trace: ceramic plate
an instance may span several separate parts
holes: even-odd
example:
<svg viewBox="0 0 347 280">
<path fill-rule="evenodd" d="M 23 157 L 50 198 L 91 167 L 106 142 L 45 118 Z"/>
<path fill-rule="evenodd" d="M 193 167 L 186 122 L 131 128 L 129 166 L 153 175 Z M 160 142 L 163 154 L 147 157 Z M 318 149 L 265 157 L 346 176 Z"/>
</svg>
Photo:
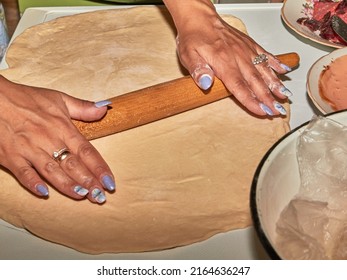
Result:
<svg viewBox="0 0 347 280">
<path fill-rule="evenodd" d="M 342 48 L 332 52 L 327 55 L 322 57 L 315 62 L 311 67 L 308 72 L 307 79 L 307 88 L 308 94 L 310 98 L 318 110 L 324 114 L 331 113 L 335 111 L 328 103 L 321 98 L 319 91 L 319 81 L 320 75 L 326 66 L 330 64 L 334 60 L 339 57 L 347 54 L 347 48 Z"/>
<path fill-rule="evenodd" d="M 320 37 L 319 35 L 311 31 L 306 27 L 297 23 L 297 20 L 302 17 L 305 17 L 304 10 L 304 4 L 309 0 L 285 0 L 281 10 L 281 16 L 283 20 L 287 25 L 290 28 L 298 34 L 315 42 L 323 45 L 335 48 L 340 48 L 344 47 L 344 45 L 333 43 Z"/>
</svg>

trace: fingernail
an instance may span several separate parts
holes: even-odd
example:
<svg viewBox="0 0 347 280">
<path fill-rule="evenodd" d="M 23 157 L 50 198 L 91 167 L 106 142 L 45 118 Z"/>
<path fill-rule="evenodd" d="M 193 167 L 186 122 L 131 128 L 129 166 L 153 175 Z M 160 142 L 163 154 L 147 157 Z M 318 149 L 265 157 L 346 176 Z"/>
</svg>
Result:
<svg viewBox="0 0 347 280">
<path fill-rule="evenodd" d="M 280 65 L 284 70 L 288 71 L 288 72 L 292 70 L 292 68 L 291 68 L 285 64 L 280 64 Z"/>
<path fill-rule="evenodd" d="M 94 189 L 93 189 L 92 193 L 92 197 L 99 203 L 101 204 L 102 203 L 106 201 L 106 197 L 105 196 L 102 192 L 102 191 L 96 188 Z"/>
<path fill-rule="evenodd" d="M 285 95 L 283 96 L 291 97 L 293 95 L 291 91 L 285 87 L 283 85 L 280 89 L 281 94 Z"/>
<path fill-rule="evenodd" d="M 206 90 L 210 88 L 212 84 L 212 78 L 211 76 L 207 74 L 203 74 L 199 79 L 199 86 L 204 90 Z"/>
<path fill-rule="evenodd" d="M 282 115 L 286 115 L 287 113 L 287 112 L 283 106 L 279 103 L 278 103 L 276 100 L 273 104 L 276 110 Z"/>
<path fill-rule="evenodd" d="M 111 176 L 107 175 L 106 175 L 104 176 L 103 176 L 102 180 L 104 187 L 110 191 L 114 191 L 116 187 L 115 184 L 115 183 Z"/>
<path fill-rule="evenodd" d="M 272 116 L 274 115 L 273 111 L 266 105 L 263 103 L 259 103 L 260 108 L 264 111 L 267 115 Z"/>
<path fill-rule="evenodd" d="M 36 186 L 37 191 L 43 196 L 48 196 L 49 192 L 47 187 L 44 185 L 40 184 Z"/>
<path fill-rule="evenodd" d="M 74 188 L 74 192 L 83 197 L 84 196 L 89 193 L 88 189 L 86 189 L 80 186 L 75 186 Z"/>
<path fill-rule="evenodd" d="M 94 103 L 95 107 L 99 108 L 107 106 L 111 104 L 112 104 L 112 102 L 108 100 L 101 100 L 103 101 L 99 101 Z"/>
</svg>

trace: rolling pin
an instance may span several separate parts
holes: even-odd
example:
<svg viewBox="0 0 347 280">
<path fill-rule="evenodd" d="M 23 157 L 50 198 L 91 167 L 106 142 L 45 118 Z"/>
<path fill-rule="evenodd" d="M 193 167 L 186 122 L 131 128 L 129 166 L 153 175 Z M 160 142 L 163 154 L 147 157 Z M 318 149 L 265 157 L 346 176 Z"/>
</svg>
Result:
<svg viewBox="0 0 347 280">
<path fill-rule="evenodd" d="M 112 103 L 103 119 L 93 122 L 72 121 L 80 132 L 89 140 L 95 139 L 130 129 L 181 113 L 231 96 L 229 92 L 218 78 L 215 78 L 213 85 L 206 93 L 198 87 L 190 76 L 186 76 L 177 79 L 114 97 L 109 99 Z M 300 59 L 297 53 L 280 54 L 276 56 L 280 61 L 293 69 L 298 66 Z"/>
</svg>

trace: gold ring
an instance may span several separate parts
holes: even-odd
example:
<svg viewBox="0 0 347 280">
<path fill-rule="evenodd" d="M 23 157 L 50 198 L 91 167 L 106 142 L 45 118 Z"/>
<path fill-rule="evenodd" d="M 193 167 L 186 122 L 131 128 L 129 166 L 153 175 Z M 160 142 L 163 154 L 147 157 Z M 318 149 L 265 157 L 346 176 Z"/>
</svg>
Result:
<svg viewBox="0 0 347 280">
<path fill-rule="evenodd" d="M 267 61 L 268 59 L 268 57 L 264 54 L 260 54 L 256 56 L 253 60 L 253 64 L 256 65 Z"/>
<path fill-rule="evenodd" d="M 57 151 L 53 152 L 53 159 L 59 162 L 63 161 L 70 153 L 69 149 L 67 148 L 63 148 Z"/>
</svg>

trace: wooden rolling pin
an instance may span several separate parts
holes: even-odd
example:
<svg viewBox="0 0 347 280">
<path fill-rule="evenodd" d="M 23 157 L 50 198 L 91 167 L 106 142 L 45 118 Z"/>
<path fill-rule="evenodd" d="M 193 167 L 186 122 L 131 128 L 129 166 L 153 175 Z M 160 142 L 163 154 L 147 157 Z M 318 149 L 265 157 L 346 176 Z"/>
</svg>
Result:
<svg viewBox="0 0 347 280">
<path fill-rule="evenodd" d="M 108 99 L 113 102 L 104 118 L 99 121 L 93 122 L 72 121 L 83 135 L 89 140 L 98 138 L 126 130 L 156 121 L 168 117 L 211 103 L 230 96 L 230 92 L 226 89 L 221 81 L 216 78 L 213 85 L 209 91 L 205 92 L 198 88 L 190 76 L 187 76 L 118 96 Z M 293 69 L 298 66 L 300 58 L 296 53 L 281 54 L 276 56 L 280 61 Z"/>
</svg>

